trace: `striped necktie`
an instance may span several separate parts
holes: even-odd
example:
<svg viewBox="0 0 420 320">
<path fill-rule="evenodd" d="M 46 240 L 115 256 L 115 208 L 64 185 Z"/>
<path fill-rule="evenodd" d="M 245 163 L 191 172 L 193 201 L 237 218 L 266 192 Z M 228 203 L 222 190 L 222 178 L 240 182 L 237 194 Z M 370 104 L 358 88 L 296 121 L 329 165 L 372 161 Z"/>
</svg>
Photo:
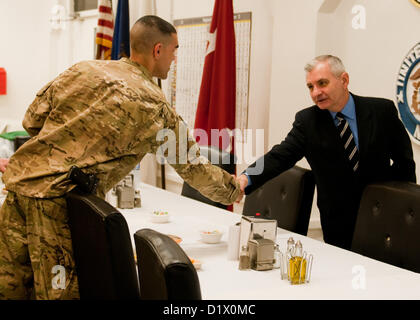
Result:
<svg viewBox="0 0 420 320">
<path fill-rule="evenodd" d="M 358 169 L 359 163 L 359 153 L 351 130 L 348 123 L 345 119 L 342 113 L 338 112 L 336 115 L 338 122 L 338 126 L 337 126 L 339 133 L 344 145 L 345 155 L 349 160 L 352 168 L 355 173 Z"/>
</svg>

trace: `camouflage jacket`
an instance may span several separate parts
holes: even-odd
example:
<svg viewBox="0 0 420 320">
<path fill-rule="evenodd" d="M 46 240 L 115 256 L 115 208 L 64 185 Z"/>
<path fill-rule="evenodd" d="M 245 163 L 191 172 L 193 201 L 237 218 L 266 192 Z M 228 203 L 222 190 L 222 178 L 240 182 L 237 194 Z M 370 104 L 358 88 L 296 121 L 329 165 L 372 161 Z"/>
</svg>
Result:
<svg viewBox="0 0 420 320">
<path fill-rule="evenodd" d="M 156 85 L 147 69 L 126 58 L 116 61 L 86 61 L 75 64 L 41 89 L 25 114 L 23 125 L 32 138 L 17 150 L 11 158 L 3 179 L 6 189 L 28 197 L 48 198 L 61 196 L 75 187 L 66 177 L 70 168 L 75 165 L 87 173 L 94 173 L 100 180 L 96 193 L 101 197 L 132 170 L 147 153 L 156 153 L 163 144 L 175 144 L 177 148 L 168 148 L 166 153 L 172 154 L 175 149 L 177 161 L 170 159 L 170 163 L 184 180 L 212 200 L 226 204 L 233 203 L 240 192 L 239 186 L 230 174 L 209 163 L 196 153 L 199 149 L 195 140 L 182 138 L 182 132 L 189 132 L 183 120 L 169 105 L 161 89 Z M 162 137 L 162 128 L 169 132 L 165 139 L 157 139 L 158 132 Z"/>
</svg>

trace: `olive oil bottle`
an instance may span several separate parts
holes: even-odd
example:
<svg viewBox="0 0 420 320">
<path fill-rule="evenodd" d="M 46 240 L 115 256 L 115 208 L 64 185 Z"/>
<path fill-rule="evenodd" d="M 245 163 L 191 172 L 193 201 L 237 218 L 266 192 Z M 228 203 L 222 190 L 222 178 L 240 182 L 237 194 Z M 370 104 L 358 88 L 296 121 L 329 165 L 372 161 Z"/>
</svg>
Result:
<svg viewBox="0 0 420 320">
<path fill-rule="evenodd" d="M 289 270 L 288 277 L 291 284 L 301 284 L 305 283 L 306 275 L 306 269 L 307 263 L 306 259 L 303 258 L 303 254 L 302 245 L 300 241 L 297 241 L 293 251 L 289 259 Z"/>
</svg>

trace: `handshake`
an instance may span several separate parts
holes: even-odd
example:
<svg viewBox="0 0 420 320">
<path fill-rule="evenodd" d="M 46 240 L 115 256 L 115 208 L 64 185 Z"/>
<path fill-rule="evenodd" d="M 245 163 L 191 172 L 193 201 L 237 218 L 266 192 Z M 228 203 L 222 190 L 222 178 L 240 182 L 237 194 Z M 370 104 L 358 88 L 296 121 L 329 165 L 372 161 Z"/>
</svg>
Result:
<svg viewBox="0 0 420 320">
<path fill-rule="evenodd" d="M 238 184 L 239 184 L 240 188 L 241 191 L 239 195 L 235 201 L 237 203 L 239 203 L 242 199 L 244 195 L 244 191 L 248 184 L 248 178 L 245 174 L 241 174 L 241 175 L 237 177 L 234 175 L 232 175 L 235 179 Z"/>
</svg>

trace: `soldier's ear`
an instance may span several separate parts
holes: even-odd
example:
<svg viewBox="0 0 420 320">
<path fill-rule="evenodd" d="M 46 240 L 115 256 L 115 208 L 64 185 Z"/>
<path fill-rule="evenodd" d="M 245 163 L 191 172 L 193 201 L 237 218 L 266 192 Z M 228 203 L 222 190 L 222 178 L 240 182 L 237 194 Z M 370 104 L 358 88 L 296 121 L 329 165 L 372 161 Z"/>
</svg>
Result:
<svg viewBox="0 0 420 320">
<path fill-rule="evenodd" d="M 157 43 L 154 45 L 153 52 L 153 57 L 158 59 L 160 56 L 161 51 L 162 47 L 162 44 L 161 43 Z"/>
</svg>

